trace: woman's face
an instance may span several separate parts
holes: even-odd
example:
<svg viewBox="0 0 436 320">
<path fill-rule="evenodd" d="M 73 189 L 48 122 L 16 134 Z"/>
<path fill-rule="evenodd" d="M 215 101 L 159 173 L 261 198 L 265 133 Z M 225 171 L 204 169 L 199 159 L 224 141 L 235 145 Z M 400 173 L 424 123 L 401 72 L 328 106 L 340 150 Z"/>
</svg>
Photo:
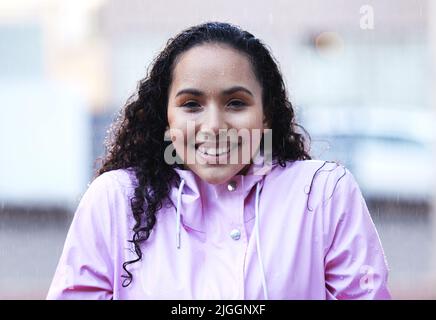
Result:
<svg viewBox="0 0 436 320">
<path fill-rule="evenodd" d="M 169 91 L 167 112 L 170 135 L 173 141 L 174 148 L 186 167 L 193 171 L 202 179 L 213 184 L 225 183 L 249 165 L 250 160 L 258 149 L 262 132 L 266 128 L 263 111 L 262 100 L 262 88 L 254 74 L 250 61 L 245 55 L 227 45 L 214 43 L 195 46 L 179 56 L 174 69 L 172 81 Z"/>
</svg>

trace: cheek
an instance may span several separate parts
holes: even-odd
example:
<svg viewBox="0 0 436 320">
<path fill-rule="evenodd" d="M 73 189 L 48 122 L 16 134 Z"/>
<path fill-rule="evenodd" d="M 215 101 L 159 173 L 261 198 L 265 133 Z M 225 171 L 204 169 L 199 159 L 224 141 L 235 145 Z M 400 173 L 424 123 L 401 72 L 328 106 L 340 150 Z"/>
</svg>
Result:
<svg viewBox="0 0 436 320">
<path fill-rule="evenodd" d="M 262 138 L 264 126 L 264 116 L 261 108 L 254 110 L 248 114 L 247 114 L 245 118 L 241 120 L 240 128 L 244 128 L 249 131 L 249 135 L 248 139 L 249 140 L 245 139 L 246 143 L 249 145 L 249 152 L 252 156 L 260 144 Z M 247 152 L 248 150 L 245 148 L 243 152 Z"/>
<path fill-rule="evenodd" d="M 168 123 L 170 128 L 174 128 L 175 127 L 175 123 L 177 119 L 176 112 L 177 111 L 173 108 L 172 107 L 168 107 L 167 115 Z"/>
<path fill-rule="evenodd" d="M 184 135 L 186 131 L 186 119 L 184 119 L 183 115 L 178 112 L 173 108 L 169 108 L 168 113 L 168 123 L 170 129 L 171 129 L 173 136 L 175 132 L 179 135 L 182 131 Z"/>
<path fill-rule="evenodd" d="M 172 143 L 177 153 L 183 160 L 187 159 L 188 153 L 192 153 L 192 148 L 187 147 L 190 141 L 195 141 L 195 128 L 189 127 L 188 122 L 193 120 L 188 116 L 182 112 L 177 112 L 178 110 L 173 109 L 169 108 L 168 115 L 168 121 Z"/>
<path fill-rule="evenodd" d="M 185 138 L 186 133 L 182 125 L 181 124 L 180 117 L 177 117 L 177 115 L 174 109 L 170 108 L 169 107 L 167 116 L 168 118 L 168 124 L 170 131 L 171 139 L 173 144 L 177 151 L 180 147 L 182 145 Z"/>
<path fill-rule="evenodd" d="M 235 125 L 239 128 L 256 129 L 263 129 L 263 120 L 264 116 L 262 111 L 263 110 L 259 108 L 246 113 L 240 117 L 235 121 Z"/>
</svg>

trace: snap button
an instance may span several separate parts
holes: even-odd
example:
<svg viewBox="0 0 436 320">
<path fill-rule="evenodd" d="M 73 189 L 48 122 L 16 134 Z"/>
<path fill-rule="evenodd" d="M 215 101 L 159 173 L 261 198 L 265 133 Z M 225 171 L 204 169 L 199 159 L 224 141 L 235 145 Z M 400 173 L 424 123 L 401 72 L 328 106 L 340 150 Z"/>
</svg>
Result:
<svg viewBox="0 0 436 320">
<path fill-rule="evenodd" d="M 234 240 L 239 240 L 241 236 L 241 233 L 239 229 L 233 229 L 230 233 L 231 238 Z"/>
<path fill-rule="evenodd" d="M 236 181 L 233 181 L 233 180 L 229 182 L 227 186 L 227 189 L 231 192 L 235 191 L 237 187 L 237 185 Z"/>
</svg>

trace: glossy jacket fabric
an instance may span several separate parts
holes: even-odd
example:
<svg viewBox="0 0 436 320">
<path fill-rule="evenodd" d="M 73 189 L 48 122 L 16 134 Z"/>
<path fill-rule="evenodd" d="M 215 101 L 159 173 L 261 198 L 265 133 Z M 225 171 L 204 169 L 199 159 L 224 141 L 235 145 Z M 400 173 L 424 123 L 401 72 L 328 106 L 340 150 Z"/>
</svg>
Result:
<svg viewBox="0 0 436 320">
<path fill-rule="evenodd" d="M 191 171 L 175 169 L 181 178 L 180 183 L 172 188 L 169 198 L 157 215 L 157 222 L 148 240 L 142 243 L 143 259 L 126 267 L 133 275 L 133 282 L 127 287 L 122 286 L 123 262 L 136 258 L 131 244 L 133 220 L 130 204 L 135 185 L 133 171 L 122 169 L 106 172 L 93 181 L 83 196 L 76 211 L 48 294 L 46 299 L 391 299 L 388 287 L 388 267 L 380 240 L 358 185 L 349 170 L 335 163 L 318 160 L 288 161 L 285 168 L 275 163 L 269 170 L 253 164 L 246 175 L 236 175 L 227 184 L 215 185 L 206 183 Z"/>
</svg>

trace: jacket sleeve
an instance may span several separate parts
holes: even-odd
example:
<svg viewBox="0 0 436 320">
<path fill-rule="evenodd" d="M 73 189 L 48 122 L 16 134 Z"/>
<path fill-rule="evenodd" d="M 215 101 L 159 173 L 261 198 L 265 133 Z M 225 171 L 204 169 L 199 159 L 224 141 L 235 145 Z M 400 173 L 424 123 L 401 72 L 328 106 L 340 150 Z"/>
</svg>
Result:
<svg viewBox="0 0 436 320">
<path fill-rule="evenodd" d="M 343 174 L 336 177 L 331 197 L 326 208 L 330 212 L 326 229 L 328 242 L 325 254 L 325 267 L 326 299 L 392 299 L 387 286 L 388 278 L 388 266 L 378 234 L 358 185 L 350 172 L 341 166 Z"/>
<path fill-rule="evenodd" d="M 93 181 L 81 199 L 73 218 L 56 271 L 47 295 L 47 299 L 112 299 L 114 263 L 111 252 L 111 238 L 113 238 L 111 216 L 113 200 L 112 196 L 114 185 L 108 177 L 108 173 L 104 173 Z"/>
</svg>

